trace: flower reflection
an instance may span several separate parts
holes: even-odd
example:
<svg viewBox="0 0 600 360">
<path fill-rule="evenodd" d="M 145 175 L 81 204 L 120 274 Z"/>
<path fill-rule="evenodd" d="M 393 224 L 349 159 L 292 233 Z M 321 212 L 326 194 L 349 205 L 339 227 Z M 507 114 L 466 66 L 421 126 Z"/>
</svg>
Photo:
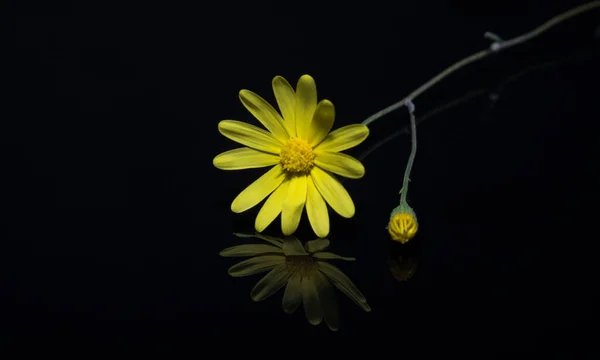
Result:
<svg viewBox="0 0 600 360">
<path fill-rule="evenodd" d="M 230 267 L 228 273 L 235 277 L 243 277 L 269 271 L 254 287 L 251 292 L 251 296 L 254 301 L 261 301 L 272 295 L 285 286 L 282 304 L 284 312 L 292 314 L 302 303 L 307 321 L 313 325 L 319 325 L 323 320 L 332 331 L 337 331 L 339 327 L 339 312 L 334 290 L 334 286 L 366 312 L 371 310 L 364 296 L 349 278 L 340 270 L 326 261 L 337 260 L 354 261 L 354 258 L 345 257 L 326 251 L 330 243 L 328 239 L 318 239 L 307 242 L 303 245 L 295 236 L 288 236 L 282 239 L 264 235 L 234 234 L 239 237 L 255 237 L 265 241 L 270 244 L 247 244 L 230 247 L 221 251 L 220 255 L 224 257 L 251 257 Z"/>
</svg>

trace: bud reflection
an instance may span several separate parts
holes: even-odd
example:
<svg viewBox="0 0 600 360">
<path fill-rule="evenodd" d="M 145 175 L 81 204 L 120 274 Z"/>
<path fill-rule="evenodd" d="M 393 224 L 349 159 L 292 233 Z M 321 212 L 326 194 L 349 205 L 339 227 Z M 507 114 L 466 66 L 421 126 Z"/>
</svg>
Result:
<svg viewBox="0 0 600 360">
<path fill-rule="evenodd" d="M 393 243 L 390 252 L 390 256 L 388 259 L 388 266 L 390 271 L 394 278 L 400 282 L 405 282 L 413 277 L 417 269 L 418 260 L 417 251 L 417 242 L 413 242 L 409 244 L 402 245 L 398 243 Z"/>
</svg>

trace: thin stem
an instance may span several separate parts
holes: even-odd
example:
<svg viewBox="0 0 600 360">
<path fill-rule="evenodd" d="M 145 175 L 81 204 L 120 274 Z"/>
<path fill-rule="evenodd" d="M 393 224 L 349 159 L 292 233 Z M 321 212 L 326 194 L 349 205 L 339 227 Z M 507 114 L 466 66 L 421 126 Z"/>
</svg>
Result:
<svg viewBox="0 0 600 360">
<path fill-rule="evenodd" d="M 450 74 L 469 64 L 482 59 L 491 54 L 525 42 L 540 35 L 554 26 L 570 18 L 595 8 L 600 7 L 600 1 L 592 1 L 574 8 L 554 17 L 531 31 L 511 39 L 504 41 L 494 41 L 488 49 L 482 50 L 463 59 L 455 63 L 424 84 L 396 103 L 372 115 L 361 123 L 367 126 L 374 121 L 395 110 L 405 105 L 408 100 L 412 101 L 421 94 Z"/>
<path fill-rule="evenodd" d="M 416 154 L 417 148 L 416 122 L 414 113 L 415 107 L 411 100 L 407 100 L 406 106 L 408 107 L 410 117 L 411 129 L 411 152 L 406 167 L 403 181 L 403 185 L 401 191 L 401 197 L 400 204 L 407 204 L 407 196 L 409 183 L 410 179 L 409 178 L 414 162 Z"/>
<path fill-rule="evenodd" d="M 569 62 L 575 59 L 585 59 L 585 55 L 589 56 L 590 52 L 589 50 L 554 59 L 544 62 L 531 65 L 530 66 L 502 79 L 496 86 L 496 93 L 501 91 L 503 88 L 516 81 L 521 77 L 533 71 L 555 66 L 559 64 Z M 468 91 L 465 95 L 443 104 L 419 117 L 416 122 L 417 127 L 427 120 L 453 107 L 466 102 L 489 91 L 489 88 L 481 88 Z M 369 148 L 356 159 L 363 162 L 365 158 L 382 146 L 401 135 L 410 133 L 411 123 L 384 138 Z"/>
</svg>

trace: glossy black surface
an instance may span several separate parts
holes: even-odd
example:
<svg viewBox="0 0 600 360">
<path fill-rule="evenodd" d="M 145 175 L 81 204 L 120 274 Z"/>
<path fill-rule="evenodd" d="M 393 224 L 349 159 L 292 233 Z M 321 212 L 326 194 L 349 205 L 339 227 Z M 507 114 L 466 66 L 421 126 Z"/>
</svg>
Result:
<svg viewBox="0 0 600 360">
<path fill-rule="evenodd" d="M 331 214 L 331 251 L 358 259 L 340 266 L 364 293 L 374 311 L 365 313 L 341 295 L 342 327 L 338 333 L 309 325 L 301 313 L 287 315 L 280 309 L 281 293 L 261 303 L 253 303 L 248 293 L 261 276 L 234 280 L 226 271 L 235 262 L 218 256 L 219 250 L 242 242 L 232 232 L 251 233 L 258 207 L 238 216 L 228 209 L 234 196 L 265 170 L 222 171 L 212 167 L 213 156 L 236 146 L 216 131 L 221 119 L 254 121 L 238 100 L 237 91 L 246 87 L 272 102 L 271 78 L 280 74 L 294 84 L 306 72 L 315 78 L 320 98 L 328 98 L 336 105 L 336 127 L 358 122 L 398 100 L 455 61 L 489 45 L 482 33 L 490 30 L 505 38 L 515 37 L 580 2 L 523 1 L 517 5 L 498 1 L 477 5 L 459 1 L 377 5 L 237 5 L 226 3 L 199 5 L 194 2 L 58 2 L 39 4 L 13 1 L 3 16 L 2 149 L 4 228 L 0 249 L 0 297 L 4 320 L 0 326 L 7 341 L 107 344 L 115 343 L 191 347 L 215 345 L 211 338 L 232 339 L 303 336 L 331 339 L 350 337 L 399 340 L 406 348 L 484 349 L 488 351 L 592 351 L 593 331 L 584 330 L 594 323 L 592 295 L 595 291 L 596 192 L 600 42 L 592 36 L 600 21 L 597 9 L 554 28 L 538 38 L 461 70 L 415 100 L 417 118 L 426 118 L 418 127 L 418 150 L 408 199 L 418 215 L 421 230 L 408 248 L 392 244 L 385 230 L 389 212 L 395 207 L 410 146 L 407 132 L 389 137 L 409 124 L 405 108 L 372 123 L 369 139 L 349 153 L 362 159 L 367 171 L 364 179 L 344 181 L 358 209 L 350 221 Z M 400 256 L 417 258 L 416 273 L 401 283 L 390 273 L 389 261 Z M 298 236 L 304 241 L 314 237 L 304 214 Z M 429 113 L 457 99 L 458 103 L 433 115 Z M 265 233 L 279 235 L 278 219 Z M 394 341 L 376 349 L 398 349 Z"/>
</svg>

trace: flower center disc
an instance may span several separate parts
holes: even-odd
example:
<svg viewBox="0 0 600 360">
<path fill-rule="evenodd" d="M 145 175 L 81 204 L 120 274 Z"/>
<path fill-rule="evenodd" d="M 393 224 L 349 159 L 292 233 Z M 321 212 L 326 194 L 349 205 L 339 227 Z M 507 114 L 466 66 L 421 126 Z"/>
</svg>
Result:
<svg viewBox="0 0 600 360">
<path fill-rule="evenodd" d="M 311 146 L 304 140 L 297 138 L 290 138 L 283 147 L 280 153 L 280 161 L 284 169 L 290 172 L 297 173 L 310 171 L 314 165 L 315 154 L 314 153 Z"/>
</svg>

